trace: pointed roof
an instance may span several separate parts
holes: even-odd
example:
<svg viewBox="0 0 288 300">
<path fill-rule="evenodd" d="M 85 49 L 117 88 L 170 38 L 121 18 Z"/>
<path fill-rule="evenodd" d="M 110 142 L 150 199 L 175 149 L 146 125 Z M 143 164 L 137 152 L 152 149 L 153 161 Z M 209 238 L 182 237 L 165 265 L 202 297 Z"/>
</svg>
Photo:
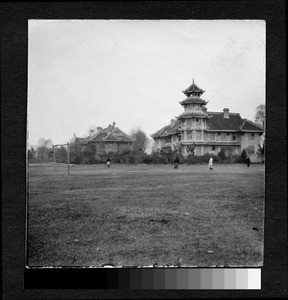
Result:
<svg viewBox="0 0 288 300">
<path fill-rule="evenodd" d="M 133 142 L 134 140 L 129 136 L 122 131 L 117 127 L 114 127 L 116 126 L 110 124 L 109 126 L 101 130 L 100 130 L 95 134 L 89 138 L 88 142 Z"/>
<path fill-rule="evenodd" d="M 200 95 L 204 93 L 205 91 L 200 88 L 194 83 L 194 79 L 193 78 L 193 83 L 186 89 L 183 91 L 182 91 L 185 95 L 190 96 L 192 94 L 196 93 L 200 93 Z"/>
<path fill-rule="evenodd" d="M 193 104 L 200 104 L 205 105 L 209 102 L 207 101 L 206 101 L 197 96 L 190 96 L 183 100 L 184 101 L 178 102 L 182 105 Z"/>
<path fill-rule="evenodd" d="M 263 128 L 260 125 L 246 119 L 244 119 L 244 121 L 241 127 L 240 126 L 241 131 L 253 131 L 253 132 L 257 131 L 264 132 Z"/>
</svg>

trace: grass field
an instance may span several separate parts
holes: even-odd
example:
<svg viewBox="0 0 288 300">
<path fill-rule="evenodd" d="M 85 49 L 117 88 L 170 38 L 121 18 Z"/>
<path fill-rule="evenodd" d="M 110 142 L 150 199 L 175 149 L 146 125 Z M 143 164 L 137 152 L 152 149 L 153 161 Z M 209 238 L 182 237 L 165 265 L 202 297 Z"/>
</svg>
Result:
<svg viewBox="0 0 288 300">
<path fill-rule="evenodd" d="M 261 266 L 263 262 L 264 210 L 264 165 L 251 165 L 249 169 L 244 165 L 216 165 L 214 171 L 210 172 L 207 165 L 180 165 L 178 170 L 174 170 L 172 165 L 112 165 L 110 169 L 103 165 L 72 165 L 70 169 L 71 173 L 67 175 L 67 165 L 58 165 L 55 173 L 53 165 L 42 165 L 30 164 L 28 171 L 28 265 L 33 266 L 100 266 L 104 264 L 112 264 L 116 266 L 145 266 L 157 264 L 161 266 L 173 265 L 188 266 Z"/>
</svg>

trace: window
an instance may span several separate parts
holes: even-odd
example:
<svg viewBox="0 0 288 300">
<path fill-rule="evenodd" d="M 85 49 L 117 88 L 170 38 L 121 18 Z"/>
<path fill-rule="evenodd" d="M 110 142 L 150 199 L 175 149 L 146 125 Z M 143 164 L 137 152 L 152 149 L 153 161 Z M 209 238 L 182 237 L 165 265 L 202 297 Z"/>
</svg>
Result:
<svg viewBox="0 0 288 300">
<path fill-rule="evenodd" d="M 187 138 L 188 140 L 192 140 L 192 132 L 187 132 Z"/>
<path fill-rule="evenodd" d="M 251 133 L 249 137 L 250 140 L 254 140 L 255 138 L 254 133 Z"/>
<path fill-rule="evenodd" d="M 215 146 L 212 146 L 212 150 L 214 151 L 215 150 Z"/>
<path fill-rule="evenodd" d="M 201 140 L 201 131 L 197 130 L 199 131 L 196 131 L 196 138 L 197 140 Z"/>
<path fill-rule="evenodd" d="M 233 140 L 236 140 L 236 136 L 234 134 L 233 136 Z"/>
<path fill-rule="evenodd" d="M 192 126 L 192 119 L 187 119 L 187 126 L 190 127 Z"/>
</svg>

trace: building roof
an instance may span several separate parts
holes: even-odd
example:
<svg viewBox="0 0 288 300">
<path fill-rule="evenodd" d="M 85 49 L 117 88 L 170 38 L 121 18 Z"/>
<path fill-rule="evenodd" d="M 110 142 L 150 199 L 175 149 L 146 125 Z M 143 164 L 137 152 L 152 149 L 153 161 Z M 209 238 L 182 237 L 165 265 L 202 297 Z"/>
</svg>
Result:
<svg viewBox="0 0 288 300">
<path fill-rule="evenodd" d="M 178 102 L 182 105 L 191 104 L 201 104 L 205 105 L 209 102 L 207 101 L 206 101 L 197 96 L 193 95 L 194 96 L 190 96 L 183 100 L 184 101 Z"/>
<path fill-rule="evenodd" d="M 170 124 L 166 126 L 165 126 L 150 136 L 154 138 L 159 137 L 164 137 L 170 135 L 175 134 L 179 132 L 180 132 L 181 122 L 176 120 L 174 124 Z"/>
<path fill-rule="evenodd" d="M 239 113 L 229 113 L 229 118 L 224 118 L 224 112 L 207 112 L 207 115 L 203 114 L 194 114 L 196 113 L 183 114 L 176 118 L 178 119 L 174 125 L 169 125 L 165 126 L 150 136 L 153 138 L 160 137 L 165 137 L 176 133 L 181 131 L 181 119 L 186 118 L 192 117 L 201 118 L 207 118 L 207 126 L 206 131 L 229 132 L 256 132 L 263 133 L 263 128 L 259 125 L 241 117 Z"/>
<path fill-rule="evenodd" d="M 260 125 L 246 119 L 244 119 L 244 121 L 240 129 L 242 130 L 240 131 L 253 131 L 253 132 L 257 131 L 264 132 L 263 128 Z"/>
<path fill-rule="evenodd" d="M 209 130 L 222 131 L 244 131 L 259 132 L 263 132 L 263 128 L 259 125 L 254 123 L 253 122 L 246 119 L 242 119 L 242 118 L 239 113 L 229 113 L 229 118 L 224 118 L 224 116 L 223 112 L 208 112 L 208 113 L 211 117 L 207 122 L 207 129 Z"/>
<path fill-rule="evenodd" d="M 227 131 L 240 131 L 240 127 L 241 127 L 243 123 L 243 119 L 241 118 L 240 114 L 234 113 L 229 113 L 229 118 L 224 118 L 224 116 L 223 112 L 207 112 L 211 117 L 207 122 L 207 128 L 208 130 Z"/>
<path fill-rule="evenodd" d="M 194 93 L 198 93 L 203 94 L 205 91 L 200 88 L 194 83 L 194 79 L 193 78 L 193 83 L 186 89 L 182 92 L 186 95 L 189 96 Z"/>
<path fill-rule="evenodd" d="M 179 120 L 187 118 L 208 118 L 212 117 L 210 116 L 206 113 L 200 111 L 198 112 L 185 112 L 180 115 L 177 117 L 175 117 Z"/>
<path fill-rule="evenodd" d="M 113 125 L 109 125 L 109 126 L 101 130 L 100 130 L 95 134 L 89 138 L 88 142 L 128 142 L 132 143 L 134 141 L 133 139 L 118 128 Z"/>
</svg>

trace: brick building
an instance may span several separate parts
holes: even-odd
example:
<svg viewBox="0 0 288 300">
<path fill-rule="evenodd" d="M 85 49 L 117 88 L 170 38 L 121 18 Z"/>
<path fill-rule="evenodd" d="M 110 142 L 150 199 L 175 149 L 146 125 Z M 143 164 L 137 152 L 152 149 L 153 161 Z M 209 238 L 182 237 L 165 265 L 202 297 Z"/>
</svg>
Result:
<svg viewBox="0 0 288 300">
<path fill-rule="evenodd" d="M 260 138 L 263 133 L 263 128 L 259 125 L 251 121 L 242 118 L 239 113 L 231 113 L 228 108 L 224 108 L 222 112 L 215 112 L 207 111 L 206 104 L 209 103 L 200 97 L 205 92 L 195 84 L 193 79 L 193 83 L 187 89 L 182 92 L 187 96 L 183 101 L 179 102 L 184 107 L 184 112 L 175 119 L 172 119 L 169 125 L 165 126 L 150 136 L 154 139 L 154 151 L 168 149 L 177 150 L 181 152 L 183 156 L 189 155 L 189 150 L 194 149 L 194 155 L 203 155 L 208 153 L 217 155 L 221 148 L 225 149 L 226 155 L 240 155 L 244 148 L 252 162 L 257 162 L 262 160 L 257 156 L 258 145 L 261 144 Z"/>
<path fill-rule="evenodd" d="M 82 150 L 84 150 L 87 145 L 91 144 L 95 146 L 96 152 L 97 154 L 104 153 L 114 152 L 119 151 L 125 149 L 130 149 L 132 146 L 134 140 L 129 136 L 122 131 L 117 127 L 115 127 L 115 121 L 113 124 L 109 124 L 109 126 L 105 128 L 97 127 L 97 132 L 91 131 L 89 136 L 85 138 L 76 138 L 75 142 L 82 145 Z"/>
</svg>

